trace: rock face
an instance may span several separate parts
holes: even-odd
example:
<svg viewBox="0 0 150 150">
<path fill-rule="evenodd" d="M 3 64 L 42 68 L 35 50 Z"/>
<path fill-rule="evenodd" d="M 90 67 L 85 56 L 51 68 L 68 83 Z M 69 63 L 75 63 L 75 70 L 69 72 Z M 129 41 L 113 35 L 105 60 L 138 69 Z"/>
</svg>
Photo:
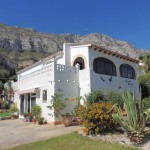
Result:
<svg viewBox="0 0 150 150">
<path fill-rule="evenodd" d="M 63 47 L 63 43 L 90 43 L 95 44 L 99 46 L 104 46 L 105 48 L 113 50 L 123 54 L 134 58 L 138 58 L 141 53 L 145 53 L 147 51 L 143 50 L 139 50 L 133 47 L 126 42 L 124 41 L 116 40 L 111 37 L 101 34 L 97 33 L 93 33 L 88 35 L 82 36 L 71 34 L 63 34 L 59 35 L 49 34 L 37 32 L 34 30 L 30 28 L 26 29 L 16 27 L 12 27 L 4 25 L 5 24 L 0 24 L 0 49 L 8 53 L 10 58 L 16 61 L 13 62 L 22 67 L 29 65 L 35 61 L 53 53 L 57 51 L 61 51 Z M 40 57 L 37 56 L 36 58 L 34 57 L 30 58 L 33 53 L 40 54 Z M 30 57 L 26 57 L 27 53 L 29 55 L 30 53 Z M 11 53 L 16 53 L 12 56 Z"/>
<path fill-rule="evenodd" d="M 12 62 L 9 58 L 5 58 L 0 56 L 0 68 L 6 68 L 10 69 L 8 68 L 15 69 L 17 67 L 15 63 Z"/>
</svg>

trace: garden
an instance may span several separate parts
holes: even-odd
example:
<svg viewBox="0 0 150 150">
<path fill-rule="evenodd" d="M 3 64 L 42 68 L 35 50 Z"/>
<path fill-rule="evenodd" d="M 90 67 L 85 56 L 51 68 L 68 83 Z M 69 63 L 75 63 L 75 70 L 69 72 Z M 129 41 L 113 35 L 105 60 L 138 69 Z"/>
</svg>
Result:
<svg viewBox="0 0 150 150">
<path fill-rule="evenodd" d="M 9 104 L 8 102 L 0 100 L 0 120 L 10 119 L 14 119 L 18 118 L 18 114 L 17 111 L 18 113 L 17 104 L 16 103 L 12 104 Z"/>
<path fill-rule="evenodd" d="M 61 110 L 65 108 L 65 100 L 61 99 L 62 95 L 61 92 L 56 93 L 53 98 L 53 105 L 51 105 L 50 109 L 54 108 L 55 112 L 55 116 L 59 116 L 60 118 L 64 117 L 70 123 L 64 126 L 69 126 L 75 117 L 78 124 L 83 125 L 82 131 L 79 132 L 83 135 L 89 136 L 93 139 L 112 142 L 113 143 L 118 143 L 119 139 L 121 139 L 120 144 L 124 144 L 127 146 L 137 146 L 145 144 L 149 142 L 150 136 L 150 128 L 149 124 L 150 114 L 150 99 L 146 98 L 141 101 L 137 101 L 135 98 L 134 93 L 126 92 L 127 91 L 121 92 L 123 93 L 110 90 L 104 92 L 99 90 L 97 91 L 93 91 L 85 96 L 86 97 L 84 105 L 80 105 L 81 98 L 73 99 L 77 101 L 77 105 L 74 109 L 70 115 L 62 114 Z"/>
</svg>

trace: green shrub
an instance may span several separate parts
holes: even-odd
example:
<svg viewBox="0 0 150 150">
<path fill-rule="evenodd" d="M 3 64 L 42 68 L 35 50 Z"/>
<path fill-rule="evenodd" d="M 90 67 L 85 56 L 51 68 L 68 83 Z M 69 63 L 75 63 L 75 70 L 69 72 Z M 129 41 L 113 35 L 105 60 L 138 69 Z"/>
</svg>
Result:
<svg viewBox="0 0 150 150">
<path fill-rule="evenodd" d="M 35 106 L 32 106 L 31 110 L 33 117 L 34 115 L 36 119 L 37 118 L 41 115 L 41 107 L 37 105 L 33 105 Z"/>
<path fill-rule="evenodd" d="M 43 124 L 44 118 L 40 116 L 36 118 L 38 119 L 37 120 L 39 124 Z"/>
<path fill-rule="evenodd" d="M 116 102 L 119 106 L 123 107 L 123 104 L 122 93 L 117 92 L 119 91 L 108 90 L 104 92 L 100 90 L 95 90 L 97 91 L 92 91 L 92 92 L 86 95 L 85 96 L 87 103 L 90 104 L 102 102 L 107 102 L 112 104 L 116 104 Z"/>
<path fill-rule="evenodd" d="M 15 103 L 11 105 L 10 110 L 12 113 L 18 112 L 17 103 Z"/>
<path fill-rule="evenodd" d="M 10 107 L 9 103 L 6 101 L 2 101 L 1 105 L 0 103 L 1 109 L 9 109 Z"/>
<path fill-rule="evenodd" d="M 91 91 L 93 92 L 89 93 L 86 95 L 85 96 L 87 103 L 90 104 L 97 103 L 105 101 L 105 97 L 103 92 L 99 90 L 95 90 L 97 91 Z"/>
<path fill-rule="evenodd" d="M 144 98 L 142 101 L 142 106 L 143 110 L 150 109 L 150 97 L 148 98 Z"/>
<path fill-rule="evenodd" d="M 123 100 L 122 96 L 122 92 L 115 91 L 111 90 L 107 90 L 105 93 L 105 98 L 108 102 L 112 104 L 116 104 L 117 103 L 122 109 L 124 101 Z"/>
<path fill-rule="evenodd" d="M 100 103 L 94 103 L 90 105 L 87 105 L 87 107 L 85 107 L 81 105 L 78 108 L 77 114 L 79 118 L 80 116 L 81 121 L 81 125 L 82 123 L 85 128 L 84 131 L 88 134 L 97 134 L 101 133 L 110 132 L 114 131 L 116 124 L 112 117 L 112 113 L 116 113 L 115 112 L 114 110 L 109 113 L 110 109 L 114 106 L 112 104 L 104 103 L 106 102 L 102 102 Z"/>
<path fill-rule="evenodd" d="M 138 83 L 145 86 L 146 87 L 150 89 L 150 72 L 143 75 L 140 75 L 138 78 Z"/>
<path fill-rule="evenodd" d="M 52 96 L 50 97 L 52 97 L 51 102 L 50 100 L 51 105 L 47 107 L 51 110 L 54 110 L 54 115 L 55 117 L 59 117 L 63 115 L 61 112 L 66 106 L 66 99 L 63 98 L 63 94 L 61 89 L 57 89 L 59 90 Z M 52 116 L 53 116 L 53 113 L 49 114 Z"/>
</svg>

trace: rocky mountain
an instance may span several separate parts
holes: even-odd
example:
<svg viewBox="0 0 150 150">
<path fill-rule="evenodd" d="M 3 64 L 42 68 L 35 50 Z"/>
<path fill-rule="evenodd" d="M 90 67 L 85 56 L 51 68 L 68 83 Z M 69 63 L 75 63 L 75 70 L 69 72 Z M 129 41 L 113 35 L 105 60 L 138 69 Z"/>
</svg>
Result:
<svg viewBox="0 0 150 150">
<path fill-rule="evenodd" d="M 9 67 L 11 67 L 15 65 L 16 66 L 20 69 L 27 66 L 40 59 L 58 51 L 61 51 L 63 47 L 63 43 L 90 43 L 105 47 L 106 48 L 123 54 L 134 58 L 138 58 L 141 53 L 145 53 L 147 51 L 143 50 L 140 50 L 135 48 L 129 44 L 127 42 L 114 39 L 111 37 L 102 34 L 96 33 L 94 33 L 83 36 L 72 34 L 60 34 L 60 35 L 37 32 L 33 29 L 29 28 L 26 29 L 17 27 L 13 27 L 2 24 L 0 24 L 0 54 L 1 58 L 5 58 L 6 62 L 10 61 L 14 63 L 15 64 Z M 8 65 L 9 66 L 9 63 L 7 63 Z"/>
</svg>

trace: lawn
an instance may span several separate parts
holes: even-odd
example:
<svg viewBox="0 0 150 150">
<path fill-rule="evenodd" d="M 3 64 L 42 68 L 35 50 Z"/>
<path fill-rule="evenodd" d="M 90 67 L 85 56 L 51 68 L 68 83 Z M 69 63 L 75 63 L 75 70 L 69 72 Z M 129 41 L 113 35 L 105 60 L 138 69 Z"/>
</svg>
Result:
<svg viewBox="0 0 150 150">
<path fill-rule="evenodd" d="M 69 134 L 57 137 L 52 138 L 45 140 L 32 143 L 24 145 L 19 146 L 14 148 L 8 149 L 11 150 L 135 150 L 137 149 L 129 148 L 125 147 L 120 145 L 107 143 L 105 142 L 100 142 L 92 140 L 87 137 L 82 137 L 84 136 L 79 135 L 76 133 L 72 133 L 70 134 Z"/>
<path fill-rule="evenodd" d="M 0 117 L 4 117 L 11 116 L 11 112 L 2 112 L 4 113 L 0 113 Z"/>
</svg>

